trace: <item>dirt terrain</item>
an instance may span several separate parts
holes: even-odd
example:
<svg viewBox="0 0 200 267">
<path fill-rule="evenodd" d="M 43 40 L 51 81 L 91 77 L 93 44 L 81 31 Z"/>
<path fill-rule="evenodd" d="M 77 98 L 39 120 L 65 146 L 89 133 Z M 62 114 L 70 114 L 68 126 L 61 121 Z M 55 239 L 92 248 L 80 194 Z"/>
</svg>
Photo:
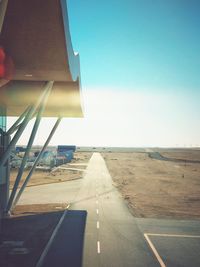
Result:
<svg viewBox="0 0 200 267">
<path fill-rule="evenodd" d="M 127 152 L 120 153 L 118 152 L 102 153 L 113 180 L 113 184 L 117 187 L 127 202 L 131 212 L 137 217 L 163 218 L 182 219 L 200 219 L 200 150 L 166 150 L 158 149 L 153 151 L 158 153 L 136 151 L 127 153 Z M 38 259 L 64 211 L 67 207 L 67 203 L 54 203 L 43 205 L 22 205 L 16 206 L 11 217 L 4 219 L 2 223 L 2 234 L 0 237 L 0 261 L 2 265 L 10 267 L 17 266 L 25 267 L 28 266 L 35 266 Z M 83 171 L 63 170 L 58 169 L 54 172 L 36 171 L 30 181 L 29 186 L 47 183 L 52 183 L 65 181 L 73 179 L 84 178 Z M 71 165 L 67 164 L 66 167 L 82 169 L 86 168 L 88 162 L 92 154 L 89 152 L 79 152 L 75 154 L 75 158 L 72 163 L 79 163 L 84 165 Z M 12 170 L 11 188 L 17 172 Z"/>
<path fill-rule="evenodd" d="M 128 204 L 133 214 L 137 217 L 188 219 L 200 219 L 200 150 L 186 150 L 156 150 L 164 157 L 169 158 L 169 161 L 163 160 L 153 159 L 149 157 L 149 153 L 103 153 L 104 158 L 115 185 L 119 190 Z M 195 161 L 197 163 L 191 163 L 191 161 Z M 182 161 L 176 161 L 177 159 Z"/>
<path fill-rule="evenodd" d="M 194 219 L 200 217 L 200 150 L 184 149 L 154 149 L 154 151 L 160 153 L 156 156 L 160 155 L 164 160 L 154 158 L 154 153 L 137 151 L 133 152 L 118 152 L 102 153 L 113 180 L 114 184 L 119 190 L 128 204 L 132 213 L 137 217 Z M 33 175 L 28 185 L 31 186 L 42 184 L 54 183 L 83 178 L 85 173 L 80 170 L 71 170 L 57 169 L 52 172 L 37 170 Z M 93 152 L 76 152 L 72 163 L 79 163 L 84 165 L 62 165 L 62 167 L 82 169 L 85 169 Z M 15 210 L 16 214 L 23 213 L 24 210 L 31 212 L 35 207 L 21 207 L 22 210 Z M 14 180 L 17 174 L 16 170 L 12 170 L 11 183 L 10 187 L 12 188 Z M 58 209 L 56 204 L 46 210 L 51 211 Z M 26 171 L 23 180 L 29 172 Z M 36 209 L 38 213 L 38 207 Z"/>
</svg>

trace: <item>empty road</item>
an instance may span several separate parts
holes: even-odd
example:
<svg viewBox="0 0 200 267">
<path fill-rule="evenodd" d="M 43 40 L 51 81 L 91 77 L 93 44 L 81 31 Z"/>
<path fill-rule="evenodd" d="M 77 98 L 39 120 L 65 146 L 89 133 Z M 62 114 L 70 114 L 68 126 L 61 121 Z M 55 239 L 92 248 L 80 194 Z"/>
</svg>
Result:
<svg viewBox="0 0 200 267">
<path fill-rule="evenodd" d="M 61 183 L 30 187 L 23 194 L 19 204 L 66 203 L 70 204 L 70 210 L 87 210 L 87 218 L 83 251 L 83 267 L 155 267 L 159 266 L 164 267 L 200 267 L 200 261 L 199 255 L 200 245 L 200 221 L 167 220 L 153 219 L 134 218 L 129 211 L 123 199 L 117 189 L 113 186 L 111 177 L 107 169 L 105 162 L 100 153 L 94 153 L 90 160 L 83 179 Z"/>
<path fill-rule="evenodd" d="M 88 167 L 86 176 L 84 178 L 83 183 L 74 203 L 71 203 L 71 209 L 85 209 L 88 213 L 86 226 L 83 265 L 85 267 L 92 267 L 96 266 L 107 267 L 129 267 L 160 266 L 150 249 L 134 218 L 130 213 L 121 196 L 112 184 L 112 180 L 106 167 L 105 162 L 101 155 L 98 153 L 94 153 L 91 159 Z"/>
</svg>

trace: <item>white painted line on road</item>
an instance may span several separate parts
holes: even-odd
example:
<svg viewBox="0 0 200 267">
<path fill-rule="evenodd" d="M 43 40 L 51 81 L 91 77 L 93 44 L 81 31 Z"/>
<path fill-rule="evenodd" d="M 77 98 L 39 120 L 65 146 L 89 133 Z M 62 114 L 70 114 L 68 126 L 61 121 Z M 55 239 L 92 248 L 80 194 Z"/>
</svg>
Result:
<svg viewBox="0 0 200 267">
<path fill-rule="evenodd" d="M 99 214 L 99 210 L 97 209 L 96 208 L 96 213 Z"/>
<path fill-rule="evenodd" d="M 161 234 L 151 233 L 147 233 L 145 234 L 149 236 L 153 236 L 168 237 L 173 237 L 188 238 L 200 238 L 200 236 L 198 235 L 186 235 L 172 234 Z"/>
<path fill-rule="evenodd" d="M 97 252 L 99 255 L 101 251 L 100 248 L 100 241 L 97 241 Z"/>
<path fill-rule="evenodd" d="M 153 252 L 157 259 L 160 264 L 161 267 L 166 267 L 166 266 L 158 253 L 158 252 L 148 236 L 166 237 L 170 237 L 183 238 L 200 238 L 200 235 L 189 235 L 185 234 L 187 235 L 181 234 L 183 235 L 179 234 L 165 234 L 149 233 L 144 233 L 144 236 Z"/>
<path fill-rule="evenodd" d="M 87 166 L 89 164 L 87 163 L 68 163 L 68 165 L 77 166 Z"/>
<path fill-rule="evenodd" d="M 97 229 L 101 228 L 100 227 L 99 225 L 99 221 L 97 221 Z"/>
<path fill-rule="evenodd" d="M 63 170 L 76 171 L 80 171 L 85 172 L 85 169 L 74 168 L 66 167 L 59 166 L 58 168 Z"/>
<path fill-rule="evenodd" d="M 153 244 L 149 238 L 147 233 L 144 233 L 144 236 L 153 252 L 155 256 L 160 264 L 161 267 L 166 267 L 166 266 L 161 258 Z"/>
</svg>

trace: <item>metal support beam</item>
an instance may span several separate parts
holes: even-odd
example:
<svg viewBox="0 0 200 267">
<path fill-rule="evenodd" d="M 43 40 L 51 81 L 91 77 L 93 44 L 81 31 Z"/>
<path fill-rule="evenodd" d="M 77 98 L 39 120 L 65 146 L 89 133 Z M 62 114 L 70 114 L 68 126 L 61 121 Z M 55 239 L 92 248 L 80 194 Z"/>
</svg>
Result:
<svg viewBox="0 0 200 267">
<path fill-rule="evenodd" d="M 3 155 L 0 161 L 0 168 L 4 165 L 10 156 L 11 151 L 13 150 L 16 144 L 25 128 L 29 121 L 30 117 L 30 116 L 32 113 L 33 107 L 31 107 L 26 115 L 22 124 L 16 133 L 9 145 L 7 149 Z"/>
<path fill-rule="evenodd" d="M 6 11 L 8 2 L 8 0 L 1 0 L 0 3 L 0 32 L 1 32 L 3 24 Z"/>
<path fill-rule="evenodd" d="M 30 108 L 25 117 L 23 122 L 22 123 L 19 128 L 9 145 L 3 156 L 0 161 L 0 167 L 3 166 L 8 159 L 12 150 L 15 146 L 20 137 L 28 123 L 32 117 L 35 112 L 37 111 L 38 107 L 43 102 L 45 97 L 49 90 L 50 89 L 52 88 L 53 82 L 51 81 L 46 84 L 45 89 L 43 93 L 38 101 L 34 106 L 30 107 Z"/>
<path fill-rule="evenodd" d="M 11 135 L 12 134 L 19 128 L 19 125 L 26 115 L 30 108 L 31 107 L 28 107 L 17 120 L 10 128 L 7 132 L 7 134 Z"/>
<path fill-rule="evenodd" d="M 14 209 L 22 194 L 33 173 L 38 163 L 41 158 L 42 155 L 49 143 L 57 128 L 62 118 L 58 118 L 54 126 L 45 143 L 42 149 L 38 155 L 30 171 L 25 180 L 16 197 L 12 206 L 11 207 L 11 212 Z"/>
<path fill-rule="evenodd" d="M 1 227 L 1 218 L 2 218 L 7 205 L 8 200 L 9 196 L 9 180 L 10 168 L 9 159 L 8 159 L 5 165 L 0 168 L 0 175 L 1 179 L 0 184 L 0 229 Z M 10 141 L 10 136 L 6 134 L 6 132 L 1 131 L 0 140 L 0 156 L 3 154 L 7 147 Z"/>
<path fill-rule="evenodd" d="M 44 102 L 42 102 L 34 124 L 32 132 L 30 136 L 29 140 L 24 156 L 19 169 L 18 174 L 16 178 L 14 186 L 10 196 L 6 210 L 6 213 L 8 213 L 11 207 L 17 191 L 17 189 L 22 177 L 26 163 L 31 149 L 37 132 L 41 120 L 41 116 L 44 110 L 50 93 L 53 86 L 53 83 L 52 83 L 48 90 L 48 91 L 44 99 Z"/>
<path fill-rule="evenodd" d="M 3 217 L 3 213 L 6 207 L 9 195 L 9 179 L 8 179 L 10 171 L 9 172 L 9 168 L 10 166 L 9 161 L 7 161 L 5 165 L 1 167 L 0 168 L 0 213 L 0 231 L 1 229 L 1 218 Z M 6 134 L 6 126 L 7 122 L 6 111 L 6 107 L 4 106 L 0 106 L 0 159 L 4 154 L 10 141 L 10 136 Z"/>
</svg>

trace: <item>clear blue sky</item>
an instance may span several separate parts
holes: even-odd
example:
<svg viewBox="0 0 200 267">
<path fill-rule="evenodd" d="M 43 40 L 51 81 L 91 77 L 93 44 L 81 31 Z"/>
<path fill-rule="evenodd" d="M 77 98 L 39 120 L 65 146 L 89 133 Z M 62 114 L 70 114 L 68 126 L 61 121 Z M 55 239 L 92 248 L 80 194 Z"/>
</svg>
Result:
<svg viewBox="0 0 200 267">
<path fill-rule="evenodd" d="M 52 144 L 65 143 L 71 143 L 79 145 L 138 146 L 169 146 L 200 145 L 200 43 L 200 0 L 103 0 L 99 1 L 89 0 L 68 0 L 68 9 L 72 41 L 75 51 L 80 52 L 82 82 L 85 110 L 85 119 L 65 119 L 52 140 Z M 42 143 L 45 136 L 46 124 L 50 125 L 50 121 L 45 120 L 42 125 L 37 143 Z M 19 142 L 24 143 L 26 135 Z"/>
<path fill-rule="evenodd" d="M 84 86 L 101 86 L 122 87 L 128 89 L 138 88 L 157 89 L 161 88 L 163 89 L 198 90 L 200 86 L 199 72 L 200 66 L 200 0 L 184 0 L 104 0 L 99 1 L 89 0 L 68 0 L 68 5 L 71 30 L 74 47 L 80 52 L 81 58 L 82 81 Z"/>
</svg>

